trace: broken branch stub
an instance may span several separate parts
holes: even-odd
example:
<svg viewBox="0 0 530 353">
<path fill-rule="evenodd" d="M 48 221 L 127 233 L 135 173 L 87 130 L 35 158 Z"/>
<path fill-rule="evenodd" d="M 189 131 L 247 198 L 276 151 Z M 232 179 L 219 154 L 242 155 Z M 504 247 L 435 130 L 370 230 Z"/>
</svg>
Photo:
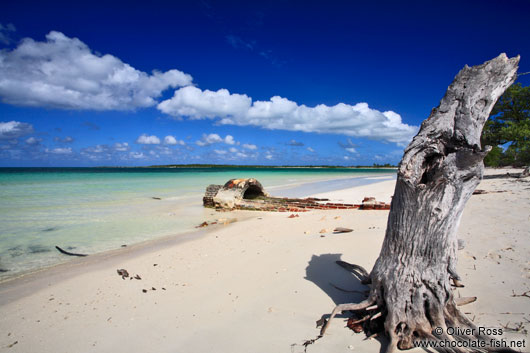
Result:
<svg viewBox="0 0 530 353">
<path fill-rule="evenodd" d="M 376 303 L 384 318 L 384 330 L 391 340 L 388 350 L 413 348 L 413 341 L 425 339 L 456 339 L 447 335 L 433 336 L 433 330 L 440 326 L 445 333 L 448 326 L 461 327 L 474 327 L 473 323 L 458 311 L 450 286 L 450 280 L 461 280 L 456 271 L 457 230 L 464 206 L 483 176 L 483 159 L 489 150 L 480 147 L 480 134 L 495 102 L 515 80 L 519 57 L 508 59 L 504 53 L 495 58 L 475 67 L 465 66 L 457 75 L 438 106 L 422 124 L 420 130 L 406 149 L 398 170 L 398 176 L 387 224 L 385 237 L 380 254 L 370 275 L 371 287 L 369 298 L 365 302 Z M 351 306 L 343 305 L 338 307 L 352 310 Z"/>
</svg>

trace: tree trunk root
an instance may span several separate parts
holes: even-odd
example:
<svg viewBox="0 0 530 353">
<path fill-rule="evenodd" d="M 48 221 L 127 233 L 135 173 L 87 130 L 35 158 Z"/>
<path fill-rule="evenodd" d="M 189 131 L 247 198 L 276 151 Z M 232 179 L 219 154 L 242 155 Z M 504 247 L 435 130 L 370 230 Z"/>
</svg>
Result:
<svg viewBox="0 0 530 353">
<path fill-rule="evenodd" d="M 430 348 L 440 352 L 462 353 L 475 352 L 517 352 L 509 348 L 495 348 L 495 342 L 500 342 L 495 338 L 484 334 L 466 317 L 456 308 L 476 301 L 476 297 L 453 298 L 452 294 L 444 307 L 438 307 L 433 303 L 423 307 L 425 312 L 409 321 L 407 316 L 397 324 L 392 323 L 388 308 L 382 300 L 382 296 L 371 290 L 368 298 L 359 303 L 338 304 L 333 310 L 328 320 L 319 320 L 316 325 L 323 324 L 319 336 L 315 339 L 304 342 L 305 348 L 324 336 L 329 327 L 332 320 L 340 313 L 352 310 L 353 314 L 348 321 L 347 327 L 357 332 L 364 331 L 368 338 L 372 338 L 384 332 L 390 340 L 386 353 L 418 347 Z M 342 261 L 336 261 L 340 266 L 356 275 L 361 280 L 369 281 L 369 275 L 361 266 L 349 264 Z M 437 343 L 443 342 L 447 347 L 433 346 Z M 429 340 L 433 345 L 427 346 Z M 481 341 L 487 345 L 479 343 Z"/>
<path fill-rule="evenodd" d="M 328 328 L 331 322 L 336 315 L 345 311 L 356 311 L 365 310 L 372 305 L 375 301 L 369 299 L 357 304 L 352 303 L 344 304 L 340 304 L 335 307 L 326 323 L 323 326 L 320 332 L 320 336 L 323 336 Z"/>
</svg>

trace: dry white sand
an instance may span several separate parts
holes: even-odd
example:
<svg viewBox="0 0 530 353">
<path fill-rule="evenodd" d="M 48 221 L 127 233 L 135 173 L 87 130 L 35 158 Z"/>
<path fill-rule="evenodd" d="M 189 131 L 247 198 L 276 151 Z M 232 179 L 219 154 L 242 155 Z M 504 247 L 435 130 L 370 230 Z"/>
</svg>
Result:
<svg viewBox="0 0 530 353">
<path fill-rule="evenodd" d="M 224 226 L 215 226 L 205 231 L 127 248 L 82 259 L 18 279 L 0 285 L 0 352 L 231 352 L 304 352 L 303 342 L 319 335 L 314 322 L 339 303 L 361 301 L 362 295 L 338 291 L 330 283 L 351 290 L 367 289 L 334 263 L 339 259 L 371 268 L 378 255 L 384 235 L 388 211 L 343 210 L 300 213 L 298 218 L 288 218 L 288 213 L 253 213 L 254 218 Z M 473 195 L 466 207 L 459 231 L 460 237 L 466 241 L 466 248 L 459 252 L 459 271 L 466 287 L 456 290 L 457 295 L 478 297 L 478 301 L 462 308 L 479 325 L 516 327 L 519 323 L 530 327 L 530 297 L 512 296 L 530 290 L 530 180 L 496 178 L 484 180 L 478 188 L 492 191 L 503 190 L 507 192 Z M 307 352 L 379 352 L 386 340 L 364 340 L 365 334 L 356 334 L 344 327 L 345 315 L 335 320 L 324 337 L 308 348 Z M 357 203 L 365 196 L 373 196 L 382 201 L 389 201 L 395 182 L 385 182 L 317 195 Z M 141 280 L 121 279 L 115 270 L 125 268 L 132 275 L 141 275 Z M 334 227 L 353 227 L 353 233 L 331 234 Z M 510 333 L 510 339 L 526 339 L 524 332 Z M 239 217 L 237 213 L 218 213 L 218 218 Z M 488 170 L 487 174 L 502 174 L 506 171 Z"/>
</svg>

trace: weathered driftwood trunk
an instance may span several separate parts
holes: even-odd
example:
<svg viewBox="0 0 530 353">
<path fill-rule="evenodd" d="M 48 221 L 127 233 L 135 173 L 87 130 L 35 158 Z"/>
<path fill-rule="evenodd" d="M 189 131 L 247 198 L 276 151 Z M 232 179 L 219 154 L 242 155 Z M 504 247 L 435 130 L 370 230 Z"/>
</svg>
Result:
<svg viewBox="0 0 530 353">
<path fill-rule="evenodd" d="M 368 310 L 369 315 L 383 318 L 384 330 L 391 340 L 389 351 L 397 347 L 404 349 L 413 347 L 414 340 L 441 339 L 454 340 L 455 336 L 446 335 L 446 327 L 474 327 L 457 309 L 450 286 L 451 279 L 458 283 L 459 277 L 456 271 L 457 230 L 464 206 L 483 176 L 483 159 L 487 152 L 480 147 L 480 137 L 482 129 L 496 101 L 515 80 L 519 57 L 510 59 L 502 55 L 482 65 L 462 69 L 448 89 L 438 108 L 433 109 L 428 119 L 424 121 L 418 134 L 406 149 L 398 171 L 398 177 L 387 225 L 385 239 L 378 259 L 369 277 L 371 288 L 369 298 L 361 304 L 344 304 L 337 307 L 334 313 L 345 310 Z M 442 327 L 444 334 L 435 336 L 432 332 L 437 327 Z"/>
<path fill-rule="evenodd" d="M 496 101 L 515 80 L 519 58 L 507 59 L 505 55 L 500 56 L 480 66 L 466 67 L 457 75 L 440 104 L 422 124 L 420 131 L 405 151 L 398 173 L 398 178 L 387 225 L 385 238 L 380 255 L 371 273 L 372 287 L 372 300 L 386 310 L 385 329 L 392 342 L 402 349 L 412 347 L 414 338 L 431 337 L 434 328 L 439 327 L 446 333 L 446 326 L 464 327 L 470 324 L 457 310 L 450 287 L 450 279 L 460 280 L 456 270 L 457 230 L 464 207 L 483 176 L 483 159 L 488 152 L 480 149 L 480 138 L 482 129 Z M 446 340 L 454 337 L 442 334 Z"/>
</svg>

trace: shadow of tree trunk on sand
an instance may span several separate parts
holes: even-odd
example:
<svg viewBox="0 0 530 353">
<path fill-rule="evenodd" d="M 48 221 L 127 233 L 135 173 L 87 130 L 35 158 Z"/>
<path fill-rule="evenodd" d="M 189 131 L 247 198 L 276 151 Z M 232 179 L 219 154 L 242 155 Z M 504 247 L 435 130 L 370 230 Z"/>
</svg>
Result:
<svg viewBox="0 0 530 353">
<path fill-rule="evenodd" d="M 334 304 L 338 304 L 342 302 L 346 299 L 352 299 L 352 294 L 356 299 L 365 300 L 364 292 L 370 289 L 361 283 L 361 279 L 357 277 L 351 272 L 344 270 L 338 270 L 337 261 L 341 261 L 341 254 L 322 254 L 320 255 L 313 255 L 306 268 L 306 275 L 305 279 L 312 282 L 316 285 L 323 291 L 333 300 Z"/>
<path fill-rule="evenodd" d="M 354 274 L 354 273 L 345 269 L 338 265 L 341 260 L 342 254 L 322 254 L 320 255 L 313 255 L 308 263 L 305 279 L 313 283 L 329 296 L 335 305 L 337 305 L 353 299 L 360 302 L 367 298 L 369 291 L 369 287 L 362 283 L 363 278 Z M 381 345 L 380 351 L 384 352 L 388 344 L 388 340 L 383 337 L 377 337 L 376 339 Z M 342 315 L 337 315 L 337 317 L 349 318 L 352 314 L 344 312 Z M 324 314 L 321 319 L 327 320 L 331 314 Z M 306 353 L 307 346 L 310 341 L 306 341 L 303 345 Z"/>
</svg>

